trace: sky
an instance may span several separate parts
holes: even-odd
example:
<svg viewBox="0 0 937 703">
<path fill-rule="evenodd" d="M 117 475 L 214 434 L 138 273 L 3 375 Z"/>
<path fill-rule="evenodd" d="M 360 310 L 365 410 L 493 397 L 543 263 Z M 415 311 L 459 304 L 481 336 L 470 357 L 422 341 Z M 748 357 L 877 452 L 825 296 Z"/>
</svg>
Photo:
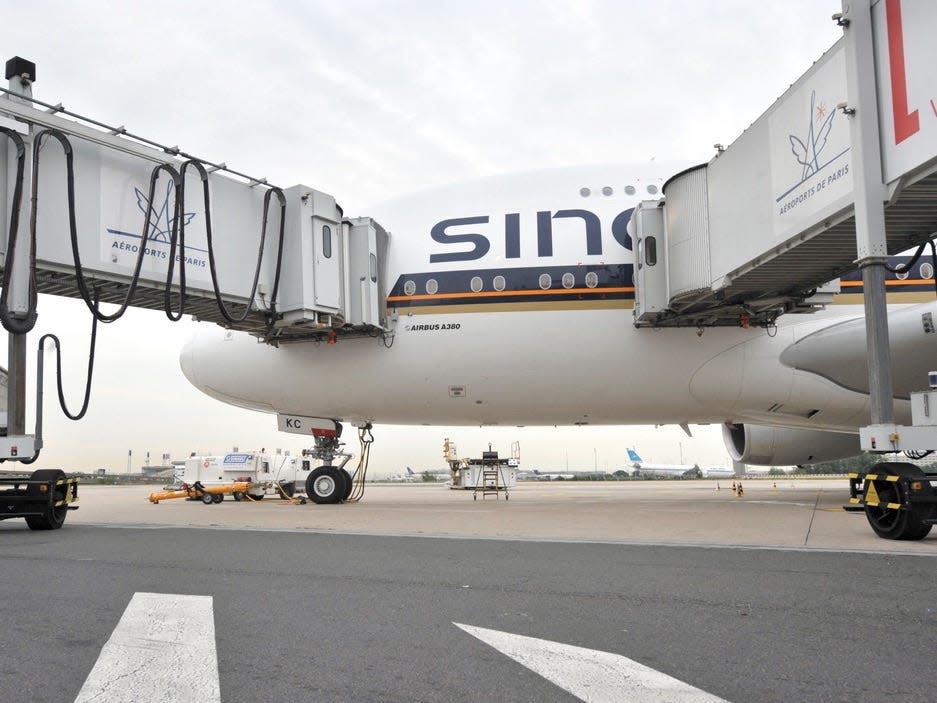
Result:
<svg viewBox="0 0 937 703">
<path fill-rule="evenodd" d="M 367 215 L 372 204 L 428 188 L 484 177 L 557 167 L 653 160 L 706 162 L 716 143 L 729 144 L 842 35 L 830 16 L 841 9 L 838 0 L 788 0 L 783 3 L 754 3 L 749 0 L 448 1 L 238 2 L 34 2 L 6 6 L 0 28 L 0 60 L 18 55 L 37 63 L 35 97 L 183 150 L 286 187 L 301 183 L 335 195 L 347 215 Z M 159 457 L 277 447 L 297 453 L 304 445 L 303 437 L 277 433 L 275 416 L 235 409 L 208 398 L 188 384 L 178 367 L 178 351 L 196 327 L 192 322 L 171 323 L 161 312 L 133 310 L 122 320 L 100 329 L 90 410 L 82 422 L 67 421 L 57 407 L 53 375 L 46 373 L 45 449 L 35 468 L 123 471 Z M 463 455 L 477 456 L 490 443 L 504 454 L 518 440 L 524 468 L 616 470 L 626 465 L 625 447 L 636 446 L 646 461 L 729 465 L 718 427 L 694 427 L 692 439 L 676 427 L 466 428 L 377 426 L 370 470 L 379 475 L 442 466 L 442 440 L 452 438 Z M 30 376 L 39 333 L 55 332 L 63 341 L 66 395 L 74 412 L 82 398 L 91 316 L 80 302 L 42 296 L 36 333 L 29 335 Z"/>
</svg>

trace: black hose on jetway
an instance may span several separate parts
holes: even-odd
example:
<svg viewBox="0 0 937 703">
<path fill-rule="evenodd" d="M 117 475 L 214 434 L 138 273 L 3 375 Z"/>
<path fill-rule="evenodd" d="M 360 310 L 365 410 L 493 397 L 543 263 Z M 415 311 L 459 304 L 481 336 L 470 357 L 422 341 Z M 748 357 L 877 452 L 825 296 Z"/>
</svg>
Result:
<svg viewBox="0 0 937 703">
<path fill-rule="evenodd" d="M 897 274 L 908 274 L 921 256 L 925 247 L 929 245 L 931 249 L 932 265 L 937 271 L 937 248 L 933 239 L 929 239 L 921 243 L 909 262 L 895 267 L 889 266 L 886 262 L 885 267 L 889 272 Z M 937 293 L 937 276 L 934 276 L 935 293 Z"/>
<path fill-rule="evenodd" d="M 224 318 L 231 323 L 241 323 L 246 319 L 254 302 L 262 264 L 271 195 L 276 194 L 280 204 L 280 222 L 277 261 L 275 272 L 274 286 L 270 298 L 270 310 L 268 314 L 268 329 L 272 327 L 275 314 L 275 308 L 280 276 L 285 227 L 285 215 L 286 205 L 285 196 L 280 188 L 269 188 L 264 195 L 261 235 L 258 250 L 257 261 L 253 278 L 249 299 L 243 315 L 236 317 L 231 315 L 222 301 L 218 282 L 213 247 L 212 231 L 209 222 L 206 217 L 206 230 L 211 278 L 218 308 Z"/>
<path fill-rule="evenodd" d="M 55 343 L 56 357 L 56 372 L 57 390 L 60 407 L 67 418 L 76 421 L 84 417 L 89 407 L 95 356 L 97 327 L 98 319 L 93 316 L 89 350 L 86 380 L 83 402 L 80 410 L 74 414 L 69 411 L 65 400 L 62 381 L 61 356 L 61 342 L 55 334 L 44 334 L 39 341 L 39 354 L 43 353 L 47 339 L 51 339 Z"/>
<path fill-rule="evenodd" d="M 9 310 L 8 301 L 19 223 L 19 217 L 22 199 L 25 165 L 25 145 L 20 135 L 11 129 L 0 127 L 0 132 L 6 135 L 16 146 L 17 154 L 17 171 L 11 205 L 10 227 L 8 237 L 0 295 L 0 324 L 11 334 L 25 334 L 32 330 L 37 320 L 36 310 L 38 301 L 35 282 L 35 237 L 31 241 L 28 309 L 24 318 L 15 317 Z"/>
</svg>

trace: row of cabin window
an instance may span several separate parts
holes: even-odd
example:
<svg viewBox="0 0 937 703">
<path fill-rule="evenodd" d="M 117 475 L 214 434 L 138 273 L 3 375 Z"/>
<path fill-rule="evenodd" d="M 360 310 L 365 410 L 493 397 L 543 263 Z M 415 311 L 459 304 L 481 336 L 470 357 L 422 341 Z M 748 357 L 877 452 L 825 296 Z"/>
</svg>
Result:
<svg viewBox="0 0 937 703">
<path fill-rule="evenodd" d="M 541 289 L 546 290 L 551 289 L 553 284 L 552 278 L 549 273 L 544 273 L 539 276 L 538 284 Z M 575 275 L 568 272 L 563 274 L 560 282 L 564 289 L 572 289 L 575 285 Z M 498 275 L 492 279 L 492 288 L 499 293 L 506 289 L 506 280 L 504 276 Z M 475 275 L 470 282 L 471 291 L 479 294 L 484 288 L 484 283 L 481 277 Z M 595 288 L 598 284 L 598 275 L 594 272 L 588 272 L 585 276 L 584 282 L 587 288 Z M 431 278 L 425 282 L 425 292 L 431 296 L 438 292 L 438 280 Z M 410 296 L 416 294 L 416 282 L 408 279 L 404 284 L 404 294 Z"/>
</svg>

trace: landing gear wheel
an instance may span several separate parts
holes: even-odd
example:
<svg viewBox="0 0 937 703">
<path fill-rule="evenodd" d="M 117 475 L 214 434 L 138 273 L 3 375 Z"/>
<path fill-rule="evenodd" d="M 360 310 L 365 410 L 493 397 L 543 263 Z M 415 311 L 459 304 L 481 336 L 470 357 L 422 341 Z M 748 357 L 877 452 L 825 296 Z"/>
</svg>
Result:
<svg viewBox="0 0 937 703">
<path fill-rule="evenodd" d="M 49 507 L 40 515 L 25 516 L 25 520 L 30 530 L 52 530 L 61 528 L 67 515 L 67 506 L 63 505 L 59 507 Z M 66 479 L 65 473 L 60 470 L 38 470 L 31 473 L 30 481 L 57 481 Z M 27 487 L 27 496 L 45 500 L 46 492 L 40 490 L 42 486 L 33 484 Z M 67 487 L 63 485 L 54 487 L 54 498 L 56 502 L 66 499 Z"/>
<path fill-rule="evenodd" d="M 879 498 L 880 505 L 876 506 L 865 505 L 865 513 L 868 521 L 874 532 L 881 538 L 896 540 L 921 540 L 931 531 L 932 525 L 923 521 L 933 518 L 935 506 L 931 504 L 914 506 L 909 510 L 897 510 L 886 507 L 886 503 L 904 503 L 904 486 L 896 482 L 877 480 L 872 482 Z M 881 463 L 868 469 L 867 473 L 899 475 L 904 478 L 923 478 L 924 474 L 917 466 L 907 463 Z"/>
<path fill-rule="evenodd" d="M 204 504 L 209 505 L 213 503 L 214 501 L 213 495 L 209 493 L 203 493 L 201 496 L 201 500 Z"/>
<path fill-rule="evenodd" d="M 341 501 L 347 500 L 352 490 L 353 484 L 351 475 L 345 468 L 341 468 L 337 470 L 343 481 L 344 486 L 341 492 Z"/>
<path fill-rule="evenodd" d="M 344 486 L 344 481 L 335 467 L 322 466 L 316 469 L 309 475 L 306 481 L 306 493 L 316 504 L 328 504 L 340 502 Z"/>
<path fill-rule="evenodd" d="M 224 494 L 213 494 L 212 497 L 212 501 L 214 504 L 218 504 L 224 501 Z"/>
</svg>

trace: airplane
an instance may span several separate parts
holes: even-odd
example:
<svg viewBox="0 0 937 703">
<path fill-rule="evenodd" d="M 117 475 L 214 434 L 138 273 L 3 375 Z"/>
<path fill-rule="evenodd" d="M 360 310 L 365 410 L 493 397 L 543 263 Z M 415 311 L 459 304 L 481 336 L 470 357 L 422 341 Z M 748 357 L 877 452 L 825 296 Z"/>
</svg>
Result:
<svg viewBox="0 0 937 703">
<path fill-rule="evenodd" d="M 447 481 L 451 479 L 451 473 L 448 469 L 442 470 L 437 470 L 433 469 L 414 472 L 412 468 L 408 466 L 406 468 L 407 473 L 406 478 L 407 482 L 424 481 L 424 476 L 429 476 L 432 480 L 437 482 L 442 481 Z"/>
<path fill-rule="evenodd" d="M 730 477 L 736 475 L 733 470 L 725 467 L 701 466 L 697 464 L 688 465 L 652 464 L 643 461 L 635 448 L 627 448 L 627 454 L 634 470 L 634 476 L 646 475 L 665 476 L 719 478 Z"/>
<path fill-rule="evenodd" d="M 870 420 L 865 328 L 859 281 L 853 281 L 821 312 L 781 315 L 773 328 L 638 328 L 633 325 L 633 254 L 627 224 L 638 201 L 659 198 L 665 180 L 687 165 L 652 162 L 643 164 L 570 168 L 491 178 L 429 190 L 377 206 L 371 213 L 392 235 L 382 267 L 389 331 L 384 337 L 340 338 L 336 344 L 309 342 L 262 344 L 249 335 L 206 325 L 181 350 L 180 365 L 189 382 L 210 396 L 238 407 L 366 425 L 530 425 L 720 424 L 730 457 L 747 464 L 792 466 L 859 455 L 858 428 Z M 921 334 L 921 316 L 937 313 L 926 262 L 890 290 L 889 301 L 902 304 L 889 314 L 896 422 L 910 423 L 909 392 L 921 388 L 937 352 L 937 334 Z"/>
<path fill-rule="evenodd" d="M 542 481 L 565 480 L 572 480 L 578 475 L 597 475 L 593 472 L 542 472 L 536 468 L 532 470 L 519 473 L 517 477 L 520 480 L 533 480 Z"/>
</svg>

